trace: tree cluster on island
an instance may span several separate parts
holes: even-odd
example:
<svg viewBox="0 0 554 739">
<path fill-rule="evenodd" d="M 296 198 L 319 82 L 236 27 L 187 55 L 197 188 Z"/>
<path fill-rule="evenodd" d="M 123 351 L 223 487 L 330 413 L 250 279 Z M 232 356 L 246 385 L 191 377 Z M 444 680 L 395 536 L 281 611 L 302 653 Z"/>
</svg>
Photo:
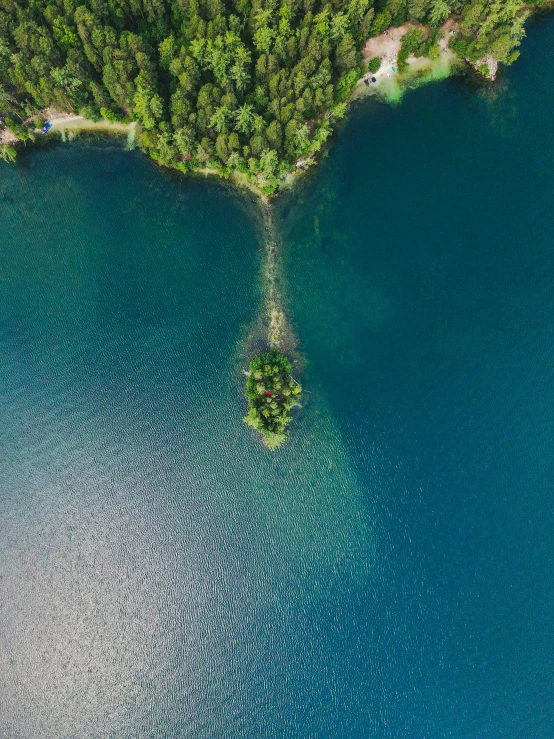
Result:
<svg viewBox="0 0 554 739">
<path fill-rule="evenodd" d="M 547 0 L 471 0 L 170 0 L 34 0 L 24 3 L 13 0 L 0 0 L 0 115 L 27 118 L 47 108 L 78 113 L 90 119 L 133 120 L 140 124 L 142 146 L 158 162 L 185 171 L 212 168 L 224 175 L 235 169 L 253 177 L 263 192 L 273 192 L 281 176 L 320 149 L 330 134 L 332 122 L 344 115 L 345 103 L 361 75 L 367 71 L 360 52 L 366 39 L 407 21 L 428 27 L 428 38 L 435 38 L 442 23 L 454 15 L 461 28 L 451 45 L 459 55 L 474 61 L 488 53 L 507 64 L 515 59 L 530 5 L 540 6 Z M 423 40 L 411 38 L 416 50 Z"/>
<path fill-rule="evenodd" d="M 248 413 L 244 421 L 261 433 L 265 444 L 271 449 L 275 449 L 283 443 L 288 433 L 288 426 L 292 419 L 291 409 L 298 404 L 302 390 L 301 385 L 292 378 L 291 371 L 291 364 L 283 353 L 276 349 L 272 349 L 256 356 L 251 362 L 247 381 L 245 394 L 249 404 Z"/>
</svg>

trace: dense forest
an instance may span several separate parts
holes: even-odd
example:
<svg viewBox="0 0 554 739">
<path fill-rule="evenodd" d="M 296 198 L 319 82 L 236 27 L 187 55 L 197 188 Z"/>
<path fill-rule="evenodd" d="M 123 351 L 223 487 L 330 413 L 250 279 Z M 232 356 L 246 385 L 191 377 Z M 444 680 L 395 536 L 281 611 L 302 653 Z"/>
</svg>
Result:
<svg viewBox="0 0 554 739">
<path fill-rule="evenodd" d="M 134 119 L 140 127 L 142 146 L 158 161 L 185 171 L 209 166 L 225 171 L 238 170 L 256 175 L 261 188 L 271 192 L 281 174 L 322 147 L 330 132 L 333 121 L 344 114 L 345 102 L 365 69 L 360 51 L 366 38 L 407 21 L 427 25 L 430 39 L 436 39 L 443 21 L 453 16 L 460 22 L 460 31 L 451 44 L 457 54 L 474 62 L 487 53 L 506 64 L 515 59 L 530 5 L 513 0 L 242 0 L 0 0 L 0 114 L 21 139 L 26 136 L 22 121 L 48 107 L 81 114 L 92 119 Z M 546 0 L 534 0 L 535 7 Z"/>
<path fill-rule="evenodd" d="M 244 418 L 245 422 L 261 433 L 267 447 L 274 450 L 285 441 L 288 431 L 288 426 L 292 419 L 291 409 L 299 403 L 302 391 L 301 385 L 293 379 L 291 374 L 292 368 L 288 358 L 278 350 L 274 348 L 257 355 L 251 362 L 245 392 L 249 405 L 248 415 Z"/>
</svg>

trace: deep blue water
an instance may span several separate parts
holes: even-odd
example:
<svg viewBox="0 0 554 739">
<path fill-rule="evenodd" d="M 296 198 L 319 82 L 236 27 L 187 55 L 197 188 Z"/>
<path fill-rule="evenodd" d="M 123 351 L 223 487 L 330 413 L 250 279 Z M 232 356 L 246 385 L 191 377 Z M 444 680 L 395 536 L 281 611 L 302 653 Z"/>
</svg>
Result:
<svg viewBox="0 0 554 739">
<path fill-rule="evenodd" d="M 532 24 L 519 61 L 490 89 L 457 78 L 410 93 L 396 109 L 371 100 L 357 104 L 317 172 L 276 204 L 289 309 L 305 360 L 306 403 L 283 450 L 270 454 L 241 421 L 246 341 L 261 305 L 262 232 L 257 204 L 219 184 L 168 176 L 117 141 L 82 142 L 29 153 L 18 167 L 0 167 L 0 737 L 15 737 L 321 737 L 550 739 L 554 737 L 553 686 L 554 289 L 554 100 L 548 91 L 554 74 L 554 20 Z"/>
</svg>

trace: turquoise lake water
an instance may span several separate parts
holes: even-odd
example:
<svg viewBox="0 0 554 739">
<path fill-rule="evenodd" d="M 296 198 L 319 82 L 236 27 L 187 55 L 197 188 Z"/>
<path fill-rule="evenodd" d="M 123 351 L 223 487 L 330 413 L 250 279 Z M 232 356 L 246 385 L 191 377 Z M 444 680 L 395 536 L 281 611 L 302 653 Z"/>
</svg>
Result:
<svg viewBox="0 0 554 739">
<path fill-rule="evenodd" d="M 283 276 L 288 308 L 305 360 L 305 403 L 286 446 L 271 454 L 242 422 L 247 340 L 262 306 L 263 229 L 257 204 L 221 184 L 167 175 L 116 139 L 75 142 L 28 152 L 17 167 L 0 165 L 0 737 L 21 739 L 73 737 L 217 737 L 551 739 L 554 735 L 552 658 L 554 654 L 553 554 L 554 422 L 554 96 L 554 18 L 531 24 L 521 59 L 491 89 L 457 78 L 410 93 L 396 109 L 368 99 L 355 106 L 318 171 L 275 205 L 275 219 L 283 244 Z"/>
</svg>

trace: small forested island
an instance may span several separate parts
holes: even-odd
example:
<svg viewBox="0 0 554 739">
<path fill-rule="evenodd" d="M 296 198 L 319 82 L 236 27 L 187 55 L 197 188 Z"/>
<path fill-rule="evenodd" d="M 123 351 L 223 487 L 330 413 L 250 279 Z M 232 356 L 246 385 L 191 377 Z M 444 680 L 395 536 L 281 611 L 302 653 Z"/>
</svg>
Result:
<svg viewBox="0 0 554 739">
<path fill-rule="evenodd" d="M 249 405 L 249 411 L 244 421 L 261 433 L 267 448 L 274 449 L 278 447 L 285 441 L 288 431 L 288 426 L 292 420 L 291 409 L 298 404 L 302 390 L 301 385 L 292 378 L 291 371 L 291 364 L 285 355 L 276 349 L 260 353 L 251 361 L 246 386 L 246 395 Z"/>
<path fill-rule="evenodd" d="M 533 9 L 548 5 L 550 0 L 271 0 L 34 0 L 28 3 L 0 0 L 0 155 L 7 160 L 15 159 L 14 143 L 31 138 L 53 112 L 63 112 L 94 121 L 135 121 L 141 147 L 161 164 L 181 170 L 211 172 L 225 176 L 234 173 L 253 184 L 260 193 L 272 193 L 289 173 L 309 164 L 328 138 L 333 122 L 343 116 L 347 101 L 363 76 L 378 70 L 381 59 L 364 54 L 368 40 L 407 24 L 417 30 L 407 36 L 392 72 L 401 74 L 411 56 L 435 57 L 447 48 L 487 76 L 499 63 L 510 64 L 517 56 L 526 18 Z"/>
</svg>

